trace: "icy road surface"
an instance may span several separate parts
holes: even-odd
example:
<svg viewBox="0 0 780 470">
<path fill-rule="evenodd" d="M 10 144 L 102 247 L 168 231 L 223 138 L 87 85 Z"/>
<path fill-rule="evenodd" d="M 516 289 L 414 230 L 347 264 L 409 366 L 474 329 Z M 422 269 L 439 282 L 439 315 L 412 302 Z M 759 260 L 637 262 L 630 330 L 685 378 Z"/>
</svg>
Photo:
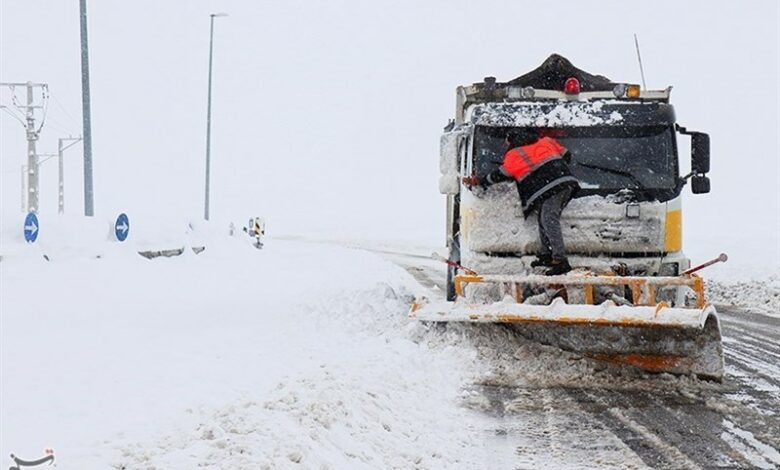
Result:
<svg viewBox="0 0 780 470">
<path fill-rule="evenodd" d="M 780 468 L 780 319 L 720 305 L 726 365 L 726 379 L 720 384 L 679 376 L 645 374 L 622 367 L 602 365 L 547 347 L 528 345 L 523 338 L 514 338 L 509 328 L 501 326 L 459 325 L 437 328 L 468 339 L 483 358 L 484 375 L 470 387 L 471 394 L 464 401 L 467 407 L 482 411 L 493 418 L 484 432 L 485 439 L 514 447 L 515 458 L 510 468 L 669 468 L 702 469 Z M 388 259 L 404 267 L 422 284 L 441 297 L 445 285 L 444 269 L 420 251 L 416 254 L 392 249 L 376 249 Z M 491 349 L 489 337 L 499 350 Z"/>
</svg>

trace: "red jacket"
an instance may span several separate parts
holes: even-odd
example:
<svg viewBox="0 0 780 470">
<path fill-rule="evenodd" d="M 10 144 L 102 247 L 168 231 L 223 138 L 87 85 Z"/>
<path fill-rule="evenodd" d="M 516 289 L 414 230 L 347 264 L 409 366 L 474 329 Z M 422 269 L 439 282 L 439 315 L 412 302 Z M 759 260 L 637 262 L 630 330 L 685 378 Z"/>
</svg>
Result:
<svg viewBox="0 0 780 470">
<path fill-rule="evenodd" d="M 563 157 L 566 151 L 565 148 L 552 138 L 545 137 L 532 144 L 514 148 L 505 153 L 502 165 L 505 174 L 512 177 L 519 182 L 521 181 L 534 170 L 550 160 Z"/>
<path fill-rule="evenodd" d="M 515 180 L 523 208 L 526 217 L 535 208 L 537 204 L 548 196 L 566 187 L 576 190 L 579 186 L 577 178 L 573 177 L 564 158 L 568 150 L 552 138 L 544 137 L 531 144 L 513 148 L 506 152 L 501 167 L 480 179 L 482 184 L 489 185 L 503 181 Z"/>
</svg>

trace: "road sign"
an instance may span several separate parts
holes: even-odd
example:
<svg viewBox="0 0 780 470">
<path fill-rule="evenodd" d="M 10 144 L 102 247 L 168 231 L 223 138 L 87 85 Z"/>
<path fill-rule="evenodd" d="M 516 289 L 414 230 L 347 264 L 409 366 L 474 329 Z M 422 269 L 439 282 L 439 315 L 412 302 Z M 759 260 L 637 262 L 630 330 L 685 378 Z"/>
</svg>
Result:
<svg viewBox="0 0 780 470">
<path fill-rule="evenodd" d="M 121 213 L 117 218 L 115 224 L 115 235 L 117 240 L 121 242 L 125 241 L 128 237 L 129 233 L 129 221 L 128 217 L 125 213 Z"/>
<path fill-rule="evenodd" d="M 35 242 L 38 236 L 39 230 L 39 222 L 37 217 L 35 213 L 31 212 L 25 217 L 24 230 L 24 234 L 25 240 L 29 243 Z"/>
</svg>

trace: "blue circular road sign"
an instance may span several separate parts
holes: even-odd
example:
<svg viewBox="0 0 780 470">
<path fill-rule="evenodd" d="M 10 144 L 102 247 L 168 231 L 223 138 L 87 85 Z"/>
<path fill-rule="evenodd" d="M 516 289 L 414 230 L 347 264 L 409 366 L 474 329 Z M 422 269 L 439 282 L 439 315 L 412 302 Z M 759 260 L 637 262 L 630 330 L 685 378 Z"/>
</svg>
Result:
<svg viewBox="0 0 780 470">
<path fill-rule="evenodd" d="M 128 238 L 129 232 L 129 221 L 128 217 L 125 213 L 121 213 L 117 218 L 115 224 L 115 235 L 118 241 L 123 242 Z"/>
<path fill-rule="evenodd" d="M 35 242 L 37 239 L 39 231 L 39 222 L 37 217 L 35 213 L 31 212 L 26 215 L 24 226 L 24 235 L 26 242 L 31 243 Z"/>
</svg>

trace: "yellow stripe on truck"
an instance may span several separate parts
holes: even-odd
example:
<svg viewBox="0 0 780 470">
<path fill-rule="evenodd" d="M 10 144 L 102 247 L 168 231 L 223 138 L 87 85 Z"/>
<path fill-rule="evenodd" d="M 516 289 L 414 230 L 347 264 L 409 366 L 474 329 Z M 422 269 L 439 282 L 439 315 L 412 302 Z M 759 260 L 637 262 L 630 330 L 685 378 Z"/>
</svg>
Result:
<svg viewBox="0 0 780 470">
<path fill-rule="evenodd" d="M 666 252 L 676 252 L 682 250 L 682 218 L 681 209 L 669 211 L 666 214 L 664 250 Z"/>
<path fill-rule="evenodd" d="M 460 231 L 464 247 L 470 237 L 471 226 L 473 222 L 474 216 L 474 210 L 470 208 L 462 210 L 460 224 Z"/>
</svg>

